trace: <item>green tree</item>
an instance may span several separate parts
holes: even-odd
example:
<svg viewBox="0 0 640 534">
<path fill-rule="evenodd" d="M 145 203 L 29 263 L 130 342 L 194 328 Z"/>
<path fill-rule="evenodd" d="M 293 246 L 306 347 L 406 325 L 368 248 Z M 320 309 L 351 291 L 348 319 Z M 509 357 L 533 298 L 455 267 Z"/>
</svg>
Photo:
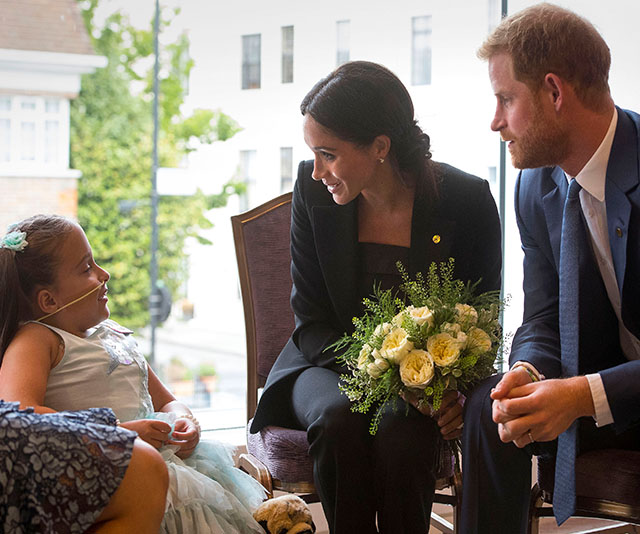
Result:
<svg viewBox="0 0 640 534">
<path fill-rule="evenodd" d="M 112 317 L 131 327 L 148 324 L 149 271 L 151 234 L 150 209 L 152 142 L 152 79 L 153 37 L 152 26 L 147 29 L 134 28 L 126 16 L 118 12 L 109 16 L 100 28 L 94 22 L 94 14 L 99 0 L 86 0 L 79 3 L 96 52 L 109 60 L 106 67 L 83 77 L 81 94 L 73 101 L 71 111 L 71 165 L 84 173 L 78 184 L 78 217 L 92 245 L 97 259 L 111 274 L 110 291 L 114 296 L 111 302 Z M 194 62 L 188 56 L 189 39 L 183 34 L 175 42 L 162 46 L 161 55 L 160 106 L 159 166 L 176 166 L 191 149 L 190 143 L 194 138 L 204 143 L 227 140 L 240 129 L 235 121 L 220 111 L 201 109 L 186 117 L 180 111 L 185 95 L 185 85 Z M 241 191 L 241 185 L 229 181 L 218 195 L 205 195 L 199 191 L 191 197 L 160 197 L 158 216 L 159 234 L 158 274 L 174 295 L 186 277 L 185 242 L 189 236 L 205 242 L 198 232 L 212 226 L 205 214 L 210 209 L 225 205 L 229 196 Z M 162 13 L 161 30 L 166 29 L 177 12 Z"/>
</svg>

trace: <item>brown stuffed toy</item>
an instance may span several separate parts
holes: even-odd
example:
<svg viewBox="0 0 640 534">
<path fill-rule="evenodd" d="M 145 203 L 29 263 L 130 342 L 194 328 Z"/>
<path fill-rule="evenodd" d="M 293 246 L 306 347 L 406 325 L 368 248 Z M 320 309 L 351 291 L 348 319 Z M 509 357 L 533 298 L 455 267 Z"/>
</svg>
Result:
<svg viewBox="0 0 640 534">
<path fill-rule="evenodd" d="M 311 512 L 306 502 L 296 495 L 289 494 L 264 501 L 252 515 L 256 520 L 264 529 L 267 534 L 315 534 L 316 528 L 313 522 Z"/>
</svg>

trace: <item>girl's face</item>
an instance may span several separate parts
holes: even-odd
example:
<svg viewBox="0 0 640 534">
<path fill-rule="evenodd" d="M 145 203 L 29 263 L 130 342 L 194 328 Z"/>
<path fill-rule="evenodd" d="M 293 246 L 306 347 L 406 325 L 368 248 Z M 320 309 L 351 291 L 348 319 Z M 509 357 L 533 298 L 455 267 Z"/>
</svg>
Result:
<svg viewBox="0 0 640 534">
<path fill-rule="evenodd" d="M 106 283 L 110 277 L 107 271 L 98 266 L 93 259 L 92 251 L 84 231 L 78 226 L 74 226 L 73 230 L 66 237 L 60 249 L 61 260 L 54 284 L 50 287 L 38 292 L 38 304 L 44 315 L 48 314 L 82 296 L 99 286 L 101 287 L 80 300 L 47 319 L 47 323 L 84 338 L 88 329 L 98 324 L 109 317 L 107 290 Z"/>
<path fill-rule="evenodd" d="M 314 169 L 312 174 L 313 180 L 322 181 L 337 204 L 344 205 L 355 199 L 360 193 L 375 185 L 375 177 L 380 165 L 378 153 L 380 149 L 375 142 L 369 146 L 361 147 L 351 142 L 345 141 L 334 135 L 307 114 L 303 120 L 304 140 L 314 153 Z"/>
</svg>

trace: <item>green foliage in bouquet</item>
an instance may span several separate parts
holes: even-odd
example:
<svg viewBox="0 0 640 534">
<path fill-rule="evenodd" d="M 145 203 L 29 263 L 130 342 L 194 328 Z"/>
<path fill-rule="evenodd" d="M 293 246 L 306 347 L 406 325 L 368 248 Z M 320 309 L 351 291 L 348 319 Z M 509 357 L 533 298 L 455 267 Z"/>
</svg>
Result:
<svg viewBox="0 0 640 534">
<path fill-rule="evenodd" d="M 352 410 L 364 414 L 375 408 L 369 432 L 375 434 L 385 405 L 398 396 L 414 396 L 419 404 L 428 403 L 434 411 L 440 408 L 445 390 L 467 392 L 480 381 L 495 373 L 495 365 L 500 359 L 502 344 L 501 328 L 498 319 L 504 304 L 497 291 L 475 295 L 477 284 L 472 285 L 453 279 L 454 261 L 452 257 L 448 262 L 431 265 L 425 279 L 421 272 L 412 281 L 401 263 L 397 264 L 403 280 L 400 289 L 405 296 L 404 300 L 392 291 L 374 287 L 372 298 L 363 299 L 365 313 L 353 319 L 355 329 L 352 334 L 346 334 L 328 349 L 345 351 L 339 358 L 351 370 L 350 374 L 342 375 L 340 387 L 353 403 Z"/>
</svg>

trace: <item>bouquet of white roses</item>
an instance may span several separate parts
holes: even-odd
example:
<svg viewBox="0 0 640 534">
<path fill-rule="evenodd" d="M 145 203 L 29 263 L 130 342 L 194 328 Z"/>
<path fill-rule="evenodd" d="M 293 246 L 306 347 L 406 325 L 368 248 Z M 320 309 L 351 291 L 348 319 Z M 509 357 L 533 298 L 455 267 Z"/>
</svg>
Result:
<svg viewBox="0 0 640 534">
<path fill-rule="evenodd" d="M 352 410 L 366 414 L 372 408 L 377 408 L 371 423 L 370 432 L 375 435 L 384 405 L 397 396 L 413 396 L 420 403 L 428 403 L 434 411 L 440 408 L 444 392 L 448 390 L 466 392 L 481 380 L 495 373 L 494 365 L 501 350 L 501 328 L 498 320 L 503 304 L 497 291 L 474 295 L 475 287 L 452 279 L 454 260 L 438 265 L 432 264 L 425 279 L 420 272 L 413 281 L 399 262 L 398 267 L 404 281 L 400 287 L 406 296 L 406 302 L 389 290 L 374 289 L 373 299 L 364 299 L 365 314 L 354 320 L 355 330 L 352 335 L 347 334 L 331 347 L 337 350 L 347 348 L 340 358 L 350 369 L 350 374 L 342 375 L 340 387 L 353 403 Z"/>
</svg>

